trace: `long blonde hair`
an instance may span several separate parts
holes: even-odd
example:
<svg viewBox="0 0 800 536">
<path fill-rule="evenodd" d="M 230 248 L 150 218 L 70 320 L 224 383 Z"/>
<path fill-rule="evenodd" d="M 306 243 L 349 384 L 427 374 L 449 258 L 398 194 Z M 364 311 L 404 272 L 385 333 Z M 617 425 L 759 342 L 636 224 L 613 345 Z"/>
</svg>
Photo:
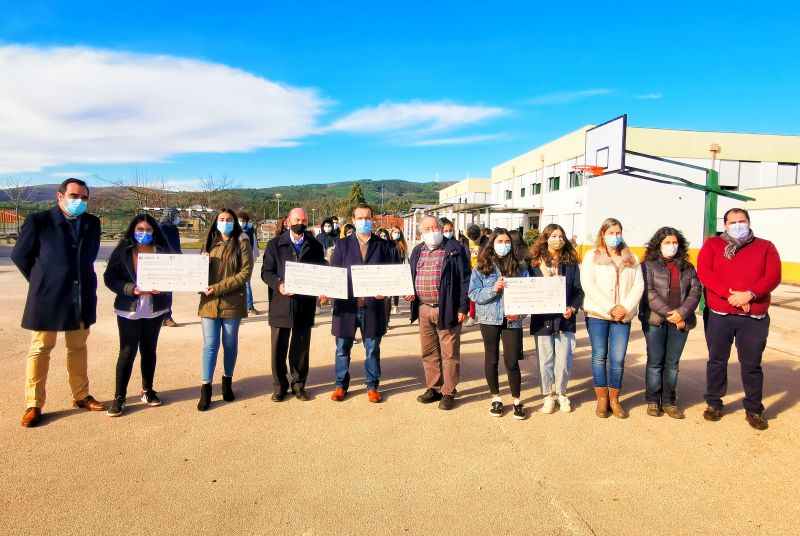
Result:
<svg viewBox="0 0 800 536">
<path fill-rule="evenodd" d="M 595 250 L 601 252 L 606 252 L 606 246 L 604 238 L 605 233 L 611 226 L 619 226 L 621 231 L 624 229 L 620 221 L 614 218 L 608 218 L 603 221 L 597 235 L 594 247 Z M 627 247 L 627 246 L 623 239 L 615 249 L 620 255 Z"/>
</svg>

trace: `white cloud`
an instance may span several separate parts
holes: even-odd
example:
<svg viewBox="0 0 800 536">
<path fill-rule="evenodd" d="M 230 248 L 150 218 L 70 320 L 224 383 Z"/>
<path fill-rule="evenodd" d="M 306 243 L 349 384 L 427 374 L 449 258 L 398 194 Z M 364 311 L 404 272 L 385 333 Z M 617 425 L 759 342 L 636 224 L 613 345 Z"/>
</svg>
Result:
<svg viewBox="0 0 800 536">
<path fill-rule="evenodd" d="M 176 154 L 199 152 L 234 152 L 266 147 L 296 146 L 298 140 L 317 131 L 317 120 L 328 103 L 314 90 L 280 84 L 231 67 L 178 57 L 143 55 L 86 48 L 39 48 L 24 46 L 0 46 L 0 72 L 4 81 L 0 85 L 0 173 L 34 171 L 50 166 L 90 163 L 157 162 Z"/>
<path fill-rule="evenodd" d="M 334 122 L 322 131 L 337 131 L 357 133 L 369 133 L 416 130 L 421 133 L 446 131 L 504 115 L 508 112 L 504 109 L 497 107 L 459 105 L 445 101 L 433 102 L 412 101 L 407 103 L 383 103 L 375 107 L 361 108 Z"/>
<path fill-rule="evenodd" d="M 650 94 L 645 94 L 636 96 L 636 99 L 643 100 L 658 100 L 662 98 L 664 96 L 660 93 L 648 93 Z"/>
<path fill-rule="evenodd" d="M 51 173 L 50 176 L 57 178 L 63 178 L 63 179 L 76 177 L 74 178 L 85 177 L 90 175 L 93 173 L 86 171 L 68 171 L 66 172 L 61 172 Z"/>
<path fill-rule="evenodd" d="M 555 105 L 568 103 L 592 97 L 610 94 L 614 91 L 610 89 L 597 88 L 599 89 L 589 89 L 577 91 L 565 92 L 558 92 L 539 96 L 525 101 L 529 104 L 534 105 Z"/>
<path fill-rule="evenodd" d="M 502 137 L 502 134 L 490 134 L 488 135 L 477 135 L 457 137 L 430 139 L 419 140 L 411 143 L 408 145 L 420 147 L 431 146 L 463 145 L 498 139 Z"/>
</svg>

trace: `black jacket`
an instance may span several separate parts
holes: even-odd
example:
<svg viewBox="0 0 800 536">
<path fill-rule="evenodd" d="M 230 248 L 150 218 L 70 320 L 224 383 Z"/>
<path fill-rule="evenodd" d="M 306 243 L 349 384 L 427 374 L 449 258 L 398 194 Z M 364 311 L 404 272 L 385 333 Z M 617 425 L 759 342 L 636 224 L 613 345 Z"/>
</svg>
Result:
<svg viewBox="0 0 800 536">
<path fill-rule="evenodd" d="M 18 240 L 11 255 L 12 260 L 29 283 L 27 299 L 22 320 L 22 328 L 38 331 L 70 331 L 79 329 L 82 322 L 86 328 L 96 322 L 97 282 L 94 266 L 100 243 L 100 220 L 94 215 L 85 213 L 78 218 L 79 233 L 76 239 L 61 209 L 57 205 L 50 209 L 29 215 L 23 223 Z"/>
<path fill-rule="evenodd" d="M 316 297 L 303 295 L 285 296 L 278 291 L 285 278 L 285 265 L 287 261 L 321 265 L 325 264 L 324 253 L 321 245 L 310 232 L 304 233 L 304 241 L 298 254 L 290 238 L 290 232 L 286 232 L 270 240 L 264 250 L 261 278 L 268 285 L 269 303 L 269 311 L 268 322 L 270 326 L 282 328 L 303 328 L 313 326 L 316 306 Z"/>
<path fill-rule="evenodd" d="M 449 329 L 458 325 L 458 313 L 466 314 L 469 310 L 468 290 L 471 272 L 469 255 L 458 240 L 445 238 L 443 244 L 445 255 L 439 287 L 439 316 L 437 328 L 442 329 Z M 411 254 L 410 261 L 412 281 L 416 282 L 417 265 L 421 251 L 425 246 L 424 242 L 416 245 Z M 417 295 L 411 305 L 411 313 L 410 320 L 412 324 L 418 318 L 420 302 Z"/>
<path fill-rule="evenodd" d="M 136 286 L 136 272 L 133 261 L 133 253 L 136 245 L 127 240 L 117 245 L 110 257 L 104 273 L 104 282 L 106 287 L 116 294 L 114 305 L 115 310 L 134 312 L 136 309 L 139 297 L 133 293 Z M 153 312 L 171 309 L 172 301 L 172 292 L 167 292 L 152 295 Z M 157 247 L 155 253 L 172 253 Z"/>
<path fill-rule="evenodd" d="M 559 265 L 559 275 L 566 277 L 566 303 L 568 307 L 572 307 L 575 312 L 567 319 L 561 314 L 531 315 L 530 328 L 530 334 L 538 336 L 545 336 L 560 332 L 576 332 L 576 320 L 577 312 L 583 303 L 584 293 L 581 286 L 580 277 L 580 264 L 576 262 L 567 266 Z M 527 271 L 531 277 L 544 277 L 541 268 L 530 266 Z"/>
<path fill-rule="evenodd" d="M 182 254 L 180 243 L 180 237 L 178 227 L 171 222 L 160 222 L 158 225 L 166 240 L 170 248 L 170 252 L 178 254 Z"/>
<path fill-rule="evenodd" d="M 670 289 L 670 272 L 663 260 L 657 261 L 647 260 L 640 264 L 644 277 L 645 289 L 640 304 L 638 316 L 642 323 L 657 326 L 663 324 L 669 311 L 668 300 Z M 676 310 L 680 313 L 686 324 L 687 331 L 695 327 L 697 323 L 695 311 L 699 304 L 701 293 L 701 287 L 696 270 L 691 264 L 688 263 L 680 273 L 681 304 Z"/>
</svg>

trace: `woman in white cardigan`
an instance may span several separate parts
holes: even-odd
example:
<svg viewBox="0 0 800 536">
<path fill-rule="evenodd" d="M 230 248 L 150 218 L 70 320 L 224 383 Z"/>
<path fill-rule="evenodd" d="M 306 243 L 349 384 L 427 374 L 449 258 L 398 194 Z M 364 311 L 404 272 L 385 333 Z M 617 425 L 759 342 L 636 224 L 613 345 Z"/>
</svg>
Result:
<svg viewBox="0 0 800 536">
<path fill-rule="evenodd" d="M 618 401 L 624 370 L 624 362 L 632 321 L 636 317 L 638 306 L 644 290 L 643 276 L 638 261 L 631 253 L 622 238 L 622 224 L 614 218 L 608 218 L 601 225 L 594 247 L 585 254 L 581 269 L 581 284 L 585 293 L 584 305 L 586 324 L 592 350 L 592 370 L 597 400 L 596 416 L 607 418 L 610 404 L 614 417 L 626 418 L 627 414 Z"/>
</svg>

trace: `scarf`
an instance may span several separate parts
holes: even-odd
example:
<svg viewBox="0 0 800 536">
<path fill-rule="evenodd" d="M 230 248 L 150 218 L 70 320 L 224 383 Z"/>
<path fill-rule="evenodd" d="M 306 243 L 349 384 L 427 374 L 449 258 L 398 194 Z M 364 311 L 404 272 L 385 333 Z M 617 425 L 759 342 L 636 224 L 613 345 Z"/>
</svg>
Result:
<svg viewBox="0 0 800 536">
<path fill-rule="evenodd" d="M 727 231 L 723 232 L 721 236 L 726 243 L 723 254 L 725 258 L 729 260 L 733 258 L 740 249 L 754 240 L 754 235 L 752 229 L 751 229 L 748 234 L 743 240 L 739 240 L 727 234 Z"/>
</svg>

